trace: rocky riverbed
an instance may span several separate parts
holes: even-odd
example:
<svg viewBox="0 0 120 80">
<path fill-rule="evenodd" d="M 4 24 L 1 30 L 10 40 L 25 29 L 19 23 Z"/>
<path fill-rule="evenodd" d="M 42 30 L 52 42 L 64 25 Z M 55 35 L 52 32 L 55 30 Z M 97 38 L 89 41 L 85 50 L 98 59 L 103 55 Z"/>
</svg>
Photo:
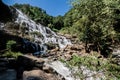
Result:
<svg viewBox="0 0 120 80">
<path fill-rule="evenodd" d="M 70 61 L 71 60 L 73 55 L 77 55 L 83 57 L 81 56 L 86 56 L 90 54 L 84 54 L 84 47 L 82 45 L 78 45 L 70 46 L 68 44 L 68 46 L 61 50 L 56 48 L 54 49 L 49 51 L 48 54 L 42 55 L 38 57 L 34 56 L 30 54 L 19 56 L 15 64 L 13 65 L 18 65 L 12 69 L 8 69 L 4 70 L 4 73 L 1 73 L 0 80 L 15 80 L 17 77 L 17 80 L 19 79 L 26 80 L 79 80 L 82 78 L 79 76 L 74 74 L 78 73 L 81 74 L 83 79 L 86 80 L 95 80 L 106 79 L 105 75 L 104 77 L 104 72 L 100 71 L 96 72 L 98 71 L 91 70 L 85 66 L 81 65 L 79 66 L 81 67 L 72 67 L 74 68 L 68 67 L 69 66 L 62 62 L 61 63 L 61 59 L 62 59 L 66 61 Z M 100 56 L 99 54 L 98 57 Z M 3 72 L 2 70 L 1 72 Z"/>
</svg>

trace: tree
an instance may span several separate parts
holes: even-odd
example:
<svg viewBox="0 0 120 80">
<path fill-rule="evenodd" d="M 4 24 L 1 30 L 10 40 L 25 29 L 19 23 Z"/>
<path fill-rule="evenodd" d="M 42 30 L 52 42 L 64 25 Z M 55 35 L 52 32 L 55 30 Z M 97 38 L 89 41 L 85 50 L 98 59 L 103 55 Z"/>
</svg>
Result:
<svg viewBox="0 0 120 80">
<path fill-rule="evenodd" d="M 58 30 L 60 30 L 64 25 L 63 21 L 63 17 L 59 15 L 60 16 L 55 17 L 53 20 L 53 27 Z"/>
<path fill-rule="evenodd" d="M 87 52 L 89 49 L 88 43 L 89 44 L 93 44 L 96 48 L 97 46 L 97 51 L 101 53 L 109 53 L 108 51 L 108 47 L 118 40 L 119 40 L 117 36 L 118 36 L 118 31 L 116 30 L 120 30 L 120 29 L 117 24 L 116 26 L 116 20 L 118 25 L 119 23 L 120 17 L 118 17 L 120 14 L 119 10 L 120 10 L 119 4 L 120 2 L 119 0 L 88 0 L 74 0 L 72 1 L 73 9 L 72 11 L 71 9 L 71 13 L 75 13 L 71 15 L 71 16 L 65 18 L 65 20 L 69 18 L 70 17 L 72 18 L 72 24 L 67 26 L 74 27 L 70 29 L 77 28 L 75 32 L 77 32 L 77 36 L 84 42 L 85 42 L 85 47 Z M 117 9 L 117 13 L 116 11 Z"/>
</svg>

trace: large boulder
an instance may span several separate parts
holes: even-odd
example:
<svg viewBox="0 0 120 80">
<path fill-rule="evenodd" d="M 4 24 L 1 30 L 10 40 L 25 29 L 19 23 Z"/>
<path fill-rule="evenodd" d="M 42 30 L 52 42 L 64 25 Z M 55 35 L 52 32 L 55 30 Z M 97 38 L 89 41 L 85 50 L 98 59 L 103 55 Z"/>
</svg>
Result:
<svg viewBox="0 0 120 80">
<path fill-rule="evenodd" d="M 59 77 L 56 77 L 56 76 L 52 74 L 46 73 L 44 71 L 40 70 L 33 70 L 29 71 L 24 71 L 23 74 L 23 80 L 61 80 L 57 78 Z"/>
<path fill-rule="evenodd" d="M 20 79 L 21 79 L 24 71 L 27 70 L 27 71 L 31 70 L 35 67 L 39 68 L 40 69 L 41 69 L 44 63 L 44 60 L 37 58 L 33 56 L 27 55 L 21 55 L 23 56 L 19 56 L 16 63 L 18 63 L 15 65 L 17 65 L 16 69 L 17 73 L 17 78 Z"/>
</svg>

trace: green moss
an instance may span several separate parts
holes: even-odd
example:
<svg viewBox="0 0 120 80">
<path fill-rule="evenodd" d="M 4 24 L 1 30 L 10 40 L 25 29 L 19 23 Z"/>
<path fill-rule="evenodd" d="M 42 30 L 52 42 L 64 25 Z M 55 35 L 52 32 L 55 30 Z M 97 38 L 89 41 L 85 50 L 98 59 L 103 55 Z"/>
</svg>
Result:
<svg viewBox="0 0 120 80">
<path fill-rule="evenodd" d="M 13 58 L 17 58 L 19 56 L 23 54 L 19 52 L 14 52 L 10 49 L 12 49 L 12 45 L 16 44 L 16 41 L 12 40 L 9 40 L 6 44 L 6 48 L 7 50 L 2 56 Z"/>
<path fill-rule="evenodd" d="M 16 41 L 12 40 L 9 40 L 6 44 L 6 46 L 7 50 L 11 50 L 12 46 L 12 45 L 16 44 Z"/>
<path fill-rule="evenodd" d="M 106 77 L 110 79 L 111 78 L 112 79 L 116 77 L 118 79 L 120 79 L 120 71 L 119 73 L 120 69 L 120 66 L 116 65 L 118 64 L 114 64 L 110 61 L 113 59 L 110 59 L 98 58 L 94 56 L 89 56 L 91 55 L 87 56 L 81 56 L 73 55 L 71 60 L 69 61 L 63 61 L 62 59 L 62 62 L 65 62 L 70 68 L 71 66 L 71 68 L 76 66 L 79 67 L 82 65 L 85 66 L 91 70 L 96 71 L 103 71 Z"/>
<path fill-rule="evenodd" d="M 11 58 L 16 58 L 21 55 L 23 54 L 19 52 L 18 52 L 6 51 L 8 52 L 4 52 L 6 53 L 1 56 L 3 56 Z"/>
</svg>

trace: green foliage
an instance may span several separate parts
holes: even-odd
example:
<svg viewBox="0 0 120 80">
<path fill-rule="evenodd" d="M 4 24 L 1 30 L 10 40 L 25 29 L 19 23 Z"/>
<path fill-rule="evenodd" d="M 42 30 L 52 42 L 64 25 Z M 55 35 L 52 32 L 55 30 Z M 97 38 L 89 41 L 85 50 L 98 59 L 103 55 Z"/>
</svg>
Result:
<svg viewBox="0 0 120 80">
<path fill-rule="evenodd" d="M 10 51 L 11 51 L 12 47 L 12 45 L 16 44 L 16 41 L 12 40 L 11 40 L 7 42 L 6 45 L 6 49 Z"/>
<path fill-rule="evenodd" d="M 99 65 L 102 65 L 107 62 L 102 63 L 98 63 L 103 61 L 101 59 L 101 61 L 94 56 L 85 56 L 79 57 L 75 55 L 71 58 L 73 59 L 69 61 L 68 64 L 72 66 L 80 66 L 82 63 L 83 66 L 87 66 L 89 68 L 93 70 L 98 70 L 99 67 L 100 69 Z M 98 66 L 98 67 L 97 68 L 97 66 Z M 101 69 L 102 69 L 102 68 L 101 67 Z"/>
<path fill-rule="evenodd" d="M 21 55 L 23 54 L 19 52 L 18 52 L 6 51 L 8 52 L 4 52 L 6 53 L 1 56 L 3 56 L 11 58 L 16 58 Z"/>
<path fill-rule="evenodd" d="M 2 56 L 11 57 L 17 58 L 19 56 L 23 54 L 19 52 L 13 52 L 12 49 L 12 45 L 16 44 L 16 41 L 12 40 L 8 41 L 6 44 L 6 49 L 9 50 L 5 52 Z"/>
<path fill-rule="evenodd" d="M 120 26 L 119 28 L 120 20 L 120 7 L 119 5 L 120 1 L 118 0 L 85 0 L 74 0 L 70 2 L 73 4 L 71 5 L 73 5 L 71 10 L 67 13 L 65 14 L 64 19 L 64 26 L 67 27 L 61 30 L 61 31 L 65 33 L 72 34 L 76 35 L 81 41 L 85 42 L 86 46 L 86 51 L 88 51 L 88 44 L 92 44 L 97 47 L 97 51 L 99 51 L 101 53 L 110 54 L 110 51 L 108 47 L 109 47 L 116 42 L 120 41 L 119 40 L 118 36 L 120 31 Z"/>
<path fill-rule="evenodd" d="M 54 18 L 53 21 L 53 28 L 60 30 L 64 25 L 63 21 L 63 17 L 62 16 L 58 16 Z"/>
<path fill-rule="evenodd" d="M 85 56 L 81 56 L 73 55 L 72 59 L 70 61 L 66 61 L 66 62 L 63 60 L 62 61 L 66 63 L 67 63 L 68 66 L 70 67 L 79 66 L 77 67 L 84 66 L 85 66 L 91 70 L 99 71 L 103 71 L 104 72 L 106 77 L 109 79 L 115 77 L 118 79 L 120 79 L 120 71 L 119 73 L 120 69 L 120 66 L 117 65 L 112 63 L 112 61 L 111 63 L 112 59 L 107 59 L 109 60 L 105 59 L 100 58 L 100 59 L 94 56 L 89 56 L 91 55 Z"/>
<path fill-rule="evenodd" d="M 70 34 L 79 38 L 79 40 L 84 42 L 85 44 L 86 53 L 87 52 L 89 52 L 89 45 L 87 44 L 92 44 L 97 48 L 96 50 L 100 53 L 102 53 L 106 58 L 109 53 L 110 55 L 111 50 L 108 48 L 112 45 L 120 40 L 120 26 L 119 28 L 120 22 L 120 1 L 118 0 L 81 0 L 70 0 L 72 5 L 72 8 L 63 16 L 56 16 L 58 17 L 49 16 L 46 12 L 46 11 L 40 8 L 31 6 L 27 4 L 16 4 L 13 6 L 19 9 L 29 16 L 32 19 L 38 23 L 41 23 L 42 25 L 50 27 L 53 30 L 57 32 L 59 31 L 65 34 Z"/>
<path fill-rule="evenodd" d="M 40 23 L 45 26 L 46 26 L 52 22 L 52 16 L 49 16 L 46 12 L 46 11 L 40 8 L 31 6 L 28 4 L 16 4 L 13 6 L 19 9 L 26 14 L 28 14 L 26 15 L 30 17 L 30 18 L 38 23 Z"/>
<path fill-rule="evenodd" d="M 47 14 L 46 11 L 40 8 L 32 6 L 28 4 L 16 4 L 13 6 L 19 9 L 23 12 L 33 20 L 37 23 L 39 23 L 45 26 L 47 26 L 56 31 L 59 30 L 64 26 L 63 17 L 61 16 L 54 17 Z"/>
</svg>

